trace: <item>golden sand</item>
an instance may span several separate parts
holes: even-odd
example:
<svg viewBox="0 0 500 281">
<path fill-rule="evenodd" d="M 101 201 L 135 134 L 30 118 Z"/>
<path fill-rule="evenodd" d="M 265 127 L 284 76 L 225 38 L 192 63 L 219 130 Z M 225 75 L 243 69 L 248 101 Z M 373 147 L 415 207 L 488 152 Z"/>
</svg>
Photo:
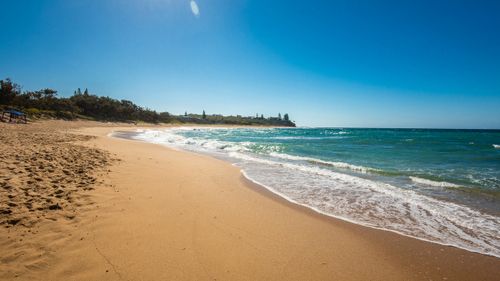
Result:
<svg viewBox="0 0 500 281">
<path fill-rule="evenodd" d="M 363 227 L 326 217 L 290 203 L 243 179 L 239 170 L 228 163 L 205 156 L 173 150 L 158 145 L 108 137 L 109 131 L 126 129 L 114 124 L 102 124 L 83 122 L 45 122 L 20 128 L 2 124 L 0 132 L 2 140 L 10 140 L 9 149 L 1 148 L 0 211 L 0 222 L 0 279 L 5 280 L 496 280 L 500 274 L 500 259 L 421 241 L 392 233 Z M 21 138 L 22 142 L 11 141 Z"/>
</svg>

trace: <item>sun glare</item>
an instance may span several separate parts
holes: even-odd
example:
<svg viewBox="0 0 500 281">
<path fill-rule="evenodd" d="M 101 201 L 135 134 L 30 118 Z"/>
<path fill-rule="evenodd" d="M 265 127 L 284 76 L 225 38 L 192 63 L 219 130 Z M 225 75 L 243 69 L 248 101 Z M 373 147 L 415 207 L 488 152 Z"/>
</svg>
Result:
<svg viewBox="0 0 500 281">
<path fill-rule="evenodd" d="M 198 17 L 200 13 L 199 8 L 197 4 L 194 0 L 192 0 L 191 2 L 190 0 L 190 5 L 192 13 L 196 16 Z"/>
</svg>

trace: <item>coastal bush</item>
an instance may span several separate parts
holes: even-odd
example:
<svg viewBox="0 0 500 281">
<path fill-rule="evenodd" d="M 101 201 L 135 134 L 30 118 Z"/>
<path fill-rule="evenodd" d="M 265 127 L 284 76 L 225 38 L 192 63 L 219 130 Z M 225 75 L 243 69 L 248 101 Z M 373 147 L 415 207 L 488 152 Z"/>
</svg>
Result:
<svg viewBox="0 0 500 281">
<path fill-rule="evenodd" d="M 98 96 L 90 93 L 86 88 L 83 93 L 79 87 L 70 98 L 58 97 L 58 91 L 48 88 L 35 91 L 26 91 L 22 92 L 21 86 L 8 79 L 0 80 L 0 106 L 2 109 L 16 109 L 24 111 L 30 118 L 42 118 L 46 117 L 70 120 L 78 118 L 90 118 L 95 120 L 110 121 L 133 122 L 140 121 L 150 123 L 180 123 L 213 124 L 250 125 L 273 126 L 296 126 L 289 118 L 287 113 L 282 120 L 280 112 L 277 117 L 265 118 L 256 114 L 255 117 L 211 115 L 207 115 L 203 109 L 202 114 L 188 114 L 186 111 L 184 115 L 175 116 L 167 112 L 160 112 L 139 106 L 128 100 L 119 100 L 104 96 Z"/>
</svg>

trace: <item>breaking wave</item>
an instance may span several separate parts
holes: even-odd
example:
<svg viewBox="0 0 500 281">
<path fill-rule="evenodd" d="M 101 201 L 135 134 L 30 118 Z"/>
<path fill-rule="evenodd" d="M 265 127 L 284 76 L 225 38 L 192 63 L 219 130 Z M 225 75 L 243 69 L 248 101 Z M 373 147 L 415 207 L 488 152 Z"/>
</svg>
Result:
<svg viewBox="0 0 500 281">
<path fill-rule="evenodd" d="M 281 151 L 279 144 L 267 145 L 265 149 L 259 148 L 264 145 L 248 141 L 236 142 L 207 137 L 202 134 L 195 137 L 190 137 L 180 134 L 194 128 L 175 128 L 164 130 L 140 130 L 132 138 L 170 147 L 209 154 L 229 161 L 240 167 L 245 177 L 263 186 L 273 192 L 292 202 L 312 209 L 320 213 L 361 225 L 395 232 L 408 236 L 445 245 L 449 245 L 475 252 L 500 257 L 500 217 L 485 213 L 457 203 L 437 199 L 412 190 L 378 180 L 377 175 L 370 176 L 371 173 L 380 174 L 378 169 L 334 161 L 328 161 L 311 157 L 292 155 Z M 436 181 L 410 175 L 408 182 L 435 187 L 458 187 L 458 185 L 444 181 Z M 342 170 L 353 171 L 347 174 Z"/>
</svg>

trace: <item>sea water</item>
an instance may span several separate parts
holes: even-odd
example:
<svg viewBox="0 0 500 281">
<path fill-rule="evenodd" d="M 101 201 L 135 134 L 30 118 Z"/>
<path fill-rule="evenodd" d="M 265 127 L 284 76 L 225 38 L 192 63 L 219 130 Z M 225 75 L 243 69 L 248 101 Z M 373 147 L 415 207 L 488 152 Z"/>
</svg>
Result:
<svg viewBox="0 0 500 281">
<path fill-rule="evenodd" d="M 158 130 L 139 130 L 130 136 L 136 139 L 165 145 L 179 149 L 208 154 L 231 162 L 241 168 L 244 175 L 249 179 L 290 201 L 307 207 L 323 214 L 365 226 L 391 231 L 424 240 L 500 257 L 500 130 L 374 129 L 330 128 L 200 128 L 184 127 Z"/>
</svg>

